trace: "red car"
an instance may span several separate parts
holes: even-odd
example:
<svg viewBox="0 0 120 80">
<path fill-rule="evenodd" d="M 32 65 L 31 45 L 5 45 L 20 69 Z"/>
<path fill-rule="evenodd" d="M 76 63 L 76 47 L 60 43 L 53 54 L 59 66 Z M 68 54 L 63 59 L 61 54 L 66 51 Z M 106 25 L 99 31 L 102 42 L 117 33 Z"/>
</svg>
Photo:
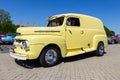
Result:
<svg viewBox="0 0 120 80">
<path fill-rule="evenodd" d="M 120 43 L 120 35 L 115 35 L 117 36 L 112 36 L 112 38 L 113 42 L 111 43 Z"/>
<path fill-rule="evenodd" d="M 116 39 L 117 43 L 120 43 L 120 35 L 116 35 Z"/>
<path fill-rule="evenodd" d="M 0 34 L 0 43 L 2 43 L 1 38 L 2 37 L 6 35 L 4 34 Z"/>
</svg>

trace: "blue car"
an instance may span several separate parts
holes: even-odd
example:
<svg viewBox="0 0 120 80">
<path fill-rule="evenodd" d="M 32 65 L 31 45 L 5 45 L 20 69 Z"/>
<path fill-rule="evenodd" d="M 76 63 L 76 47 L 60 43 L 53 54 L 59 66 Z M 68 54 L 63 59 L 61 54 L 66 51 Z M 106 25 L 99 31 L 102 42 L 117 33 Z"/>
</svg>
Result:
<svg viewBox="0 0 120 80">
<path fill-rule="evenodd" d="M 17 35 L 14 33 L 10 33 L 8 34 L 4 35 L 6 36 L 1 37 L 1 41 L 4 43 L 13 43 L 14 39 L 14 37 Z"/>
</svg>

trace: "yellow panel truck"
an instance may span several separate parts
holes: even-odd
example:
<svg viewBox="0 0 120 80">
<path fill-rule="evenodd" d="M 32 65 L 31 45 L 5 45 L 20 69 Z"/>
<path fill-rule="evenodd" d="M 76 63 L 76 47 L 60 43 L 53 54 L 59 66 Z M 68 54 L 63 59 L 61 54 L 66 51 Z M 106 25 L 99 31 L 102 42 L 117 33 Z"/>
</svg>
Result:
<svg viewBox="0 0 120 80">
<path fill-rule="evenodd" d="M 93 51 L 96 55 L 101 56 L 103 56 L 105 51 L 104 52 L 104 48 L 108 46 L 107 38 L 103 25 L 103 23 L 97 18 L 86 15 L 80 14 L 70 13 L 66 13 L 68 14 L 61 14 L 52 16 L 47 19 L 48 21 L 47 27 L 21 27 L 17 29 L 17 36 L 15 37 L 14 44 L 13 43 L 14 47 L 13 49 L 10 49 L 10 55 L 14 58 L 20 60 L 29 60 L 38 59 L 38 60 L 42 66 L 48 67 L 57 64 L 58 60 L 60 60 L 60 57 L 64 58 L 66 57 L 73 56 Z"/>
</svg>

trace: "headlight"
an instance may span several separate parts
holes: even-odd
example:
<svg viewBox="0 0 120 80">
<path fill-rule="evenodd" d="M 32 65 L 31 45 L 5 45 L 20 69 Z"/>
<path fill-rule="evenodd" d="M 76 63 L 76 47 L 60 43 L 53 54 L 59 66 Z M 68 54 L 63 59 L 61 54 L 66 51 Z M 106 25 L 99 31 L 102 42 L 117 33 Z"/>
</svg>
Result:
<svg viewBox="0 0 120 80">
<path fill-rule="evenodd" d="M 29 48 L 29 45 L 28 41 L 23 41 L 22 44 L 24 48 Z"/>
</svg>

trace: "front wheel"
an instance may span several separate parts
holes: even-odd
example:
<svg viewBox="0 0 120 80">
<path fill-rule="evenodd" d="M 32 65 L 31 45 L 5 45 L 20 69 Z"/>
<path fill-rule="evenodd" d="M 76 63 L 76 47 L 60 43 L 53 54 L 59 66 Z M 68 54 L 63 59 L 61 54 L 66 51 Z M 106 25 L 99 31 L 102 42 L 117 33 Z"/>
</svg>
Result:
<svg viewBox="0 0 120 80">
<path fill-rule="evenodd" d="M 49 47 L 45 48 L 42 52 L 39 60 L 40 60 L 41 65 L 45 67 L 49 67 L 55 65 L 57 63 L 60 56 L 60 52 L 57 48 L 53 47 Z"/>
<path fill-rule="evenodd" d="M 105 52 L 104 51 L 104 44 L 103 43 L 99 43 L 97 47 L 96 54 L 99 56 L 103 56 Z"/>
</svg>

